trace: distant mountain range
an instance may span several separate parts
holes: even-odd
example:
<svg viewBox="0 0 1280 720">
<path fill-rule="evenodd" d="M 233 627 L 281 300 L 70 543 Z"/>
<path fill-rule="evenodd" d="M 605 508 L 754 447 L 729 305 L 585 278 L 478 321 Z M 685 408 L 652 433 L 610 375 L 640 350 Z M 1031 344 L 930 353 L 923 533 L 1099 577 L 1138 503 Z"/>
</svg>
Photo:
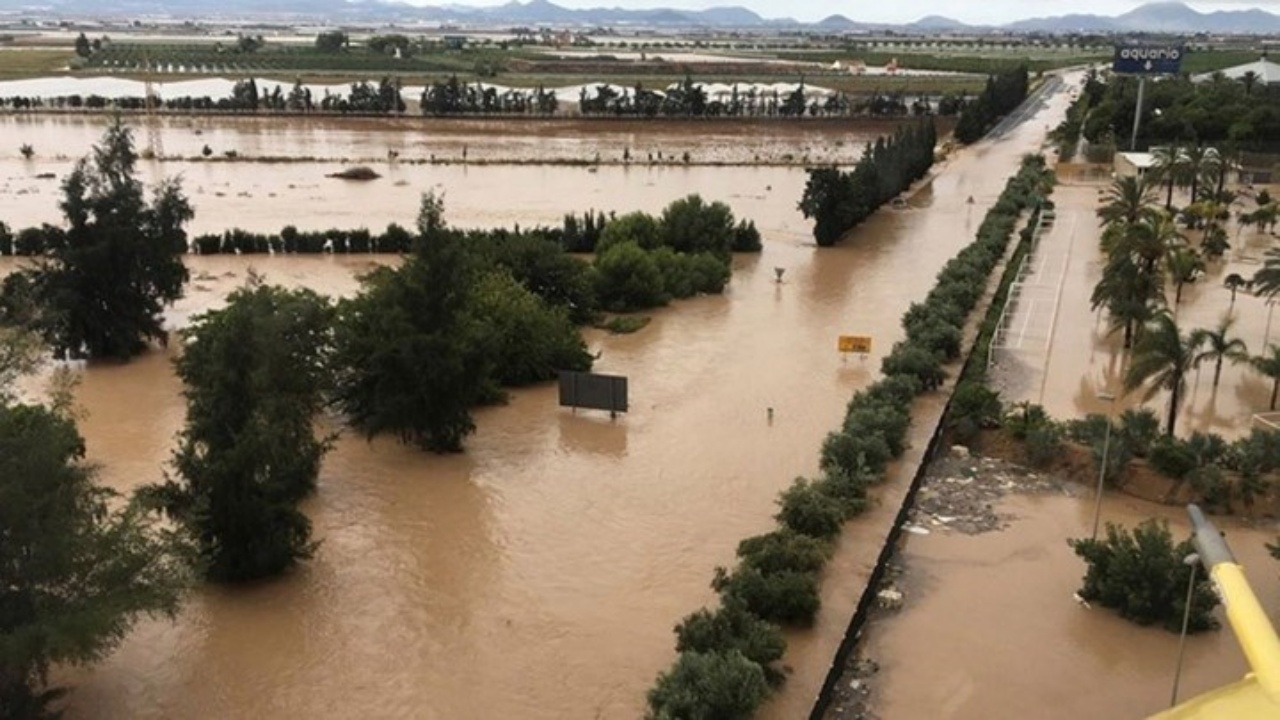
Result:
<svg viewBox="0 0 1280 720">
<path fill-rule="evenodd" d="M 547 0 L 512 1 L 496 7 L 473 7 L 455 4 L 424 8 L 393 0 L 218 0 L 115 0 L 109 4 L 99 0 L 0 0 L 0 14 L 39 18 L 115 18 L 164 17 L 186 19 L 206 18 L 279 19 L 289 18 L 335 22 L 434 22 L 464 25 L 709 27 L 737 28 L 803 27 L 823 32 L 846 33 L 894 31 L 912 33 L 952 33 L 997 31 L 1061 33 L 1078 32 L 1092 33 L 1253 34 L 1280 33 L 1280 16 L 1257 9 L 1201 13 L 1180 2 L 1153 2 L 1116 17 L 1078 14 L 1020 20 L 1003 26 L 971 26 L 947 17 L 929 16 L 903 26 L 861 22 L 837 13 L 815 23 L 801 23 L 789 18 L 765 18 L 748 9 L 735 6 L 699 10 L 663 9 L 631 10 L 619 8 L 568 9 Z"/>
</svg>

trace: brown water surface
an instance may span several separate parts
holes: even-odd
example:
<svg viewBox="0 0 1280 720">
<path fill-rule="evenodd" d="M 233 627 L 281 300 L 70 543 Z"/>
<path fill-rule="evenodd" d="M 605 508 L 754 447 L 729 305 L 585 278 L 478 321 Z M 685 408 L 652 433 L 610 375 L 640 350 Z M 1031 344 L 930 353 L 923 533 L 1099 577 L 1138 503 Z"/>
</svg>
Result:
<svg viewBox="0 0 1280 720">
<path fill-rule="evenodd" d="M 196 233 L 236 226 L 258 230 L 411 224 L 422 189 L 444 190 L 449 222 L 459 226 L 531 225 L 586 208 L 653 211 L 692 191 L 730 204 L 739 216 L 754 219 L 766 239 L 762 255 L 739 258 L 727 294 L 675 303 L 638 334 L 614 337 L 588 332 L 588 345 L 602 353 L 597 370 L 630 376 L 632 412 L 618 419 L 558 409 L 553 387 L 516 392 L 507 406 L 481 410 L 465 455 L 438 457 L 382 440 L 345 435 L 325 461 L 316 495 L 304 505 L 321 544 L 315 559 L 281 580 L 249 588 L 198 588 L 176 621 L 145 621 L 104 661 L 90 669 L 58 672 L 56 680 L 73 684 L 68 718 L 268 717 L 629 718 L 641 716 L 645 689 L 673 657 L 672 625 L 714 597 L 708 585 L 716 564 L 729 564 L 739 539 L 771 528 L 775 494 L 797 475 L 813 473 L 822 436 L 838 425 L 850 393 L 877 376 L 880 359 L 900 336 L 899 316 L 932 285 L 935 272 L 966 243 L 1023 152 L 1037 149 L 1066 102 L 1057 96 L 1043 112 L 999 142 L 982 144 L 954 160 L 903 209 L 881 213 L 841 247 L 818 251 L 796 206 L 806 176 L 788 168 L 681 168 L 399 167 L 374 184 L 351 184 L 323 179 L 323 165 L 146 164 L 149 173 L 183 171 L 197 211 Z M 83 371 L 84 434 L 104 482 L 123 491 L 160 479 L 184 413 L 168 355 L 157 352 L 123 366 L 95 365 Z M 371 258 L 189 258 L 194 280 L 169 317 L 175 327 L 221 300 L 254 267 L 272 281 L 348 296 Z M 827 606 L 815 630 L 793 636 L 793 679 L 765 716 L 790 719 L 806 713 L 860 589 L 859 573 L 832 572 L 823 588 Z M 56 183 L 34 179 L 37 172 L 65 172 L 66 161 L 0 159 L 0 215 L 14 225 L 57 221 Z M 872 334 L 876 351 L 866 360 L 842 359 L 834 350 L 839 333 Z M 48 120 L 53 141 L 71 130 Z M 833 568 L 849 568 L 850 557 L 838 555 Z M 774 267 L 785 268 L 784 282 L 774 283 Z"/>
<path fill-rule="evenodd" d="M 1177 655 L 1178 635 L 1161 629 L 1139 627 L 1102 608 L 1085 609 L 1071 597 L 1079 587 L 1085 567 L 1066 544 L 1066 537 L 1087 537 L 1092 521 L 1092 498 L 1077 491 L 1077 498 L 1059 494 L 1007 497 L 1000 508 L 1015 517 L 1008 529 L 975 537 L 942 532 L 908 538 L 903 554 L 907 603 L 901 613 L 873 624 L 867 633 L 863 654 L 879 663 L 881 670 L 873 679 L 873 707 L 880 717 L 948 720 L 1025 717 L 1044 720 L 1090 718 L 1142 718 L 1168 707 Z M 1179 697 L 1183 700 L 1242 677 L 1248 667 L 1219 609 L 1224 629 L 1188 637 Z M 1280 602 L 1280 582 L 1264 543 L 1274 540 L 1275 528 L 1243 527 L 1228 520 L 1217 520 L 1264 608 L 1270 610 L 1274 623 Z M 1190 533 L 1184 512 L 1121 496 L 1108 496 L 1103 511 L 1103 519 L 1130 527 L 1151 516 L 1168 518 L 1177 537 Z"/>
</svg>

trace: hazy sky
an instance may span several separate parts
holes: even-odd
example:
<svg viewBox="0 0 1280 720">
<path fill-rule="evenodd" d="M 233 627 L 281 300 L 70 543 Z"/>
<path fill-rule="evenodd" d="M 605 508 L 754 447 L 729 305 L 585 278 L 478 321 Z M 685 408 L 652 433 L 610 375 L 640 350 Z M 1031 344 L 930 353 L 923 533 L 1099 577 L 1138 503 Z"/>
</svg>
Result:
<svg viewBox="0 0 1280 720">
<path fill-rule="evenodd" d="M 857 21 L 880 22 L 909 22 L 926 15 L 938 14 L 971 23 L 1001 23 L 1029 17 L 1075 13 L 1091 13 L 1103 15 L 1119 15 L 1143 3 L 1121 0 L 897 0 L 890 2 L 871 2 L 851 0 L 551 0 L 559 6 L 574 8 L 611 7 L 642 8 L 667 7 L 690 9 L 737 5 L 749 8 L 766 17 L 790 17 L 804 21 L 815 21 L 837 12 Z M 1280 14 L 1280 0 L 1257 0 L 1251 3 L 1192 0 L 1186 3 L 1202 12 L 1217 9 L 1244 9 L 1256 7 Z M 443 5 L 452 2 L 469 5 L 501 5 L 506 0 L 408 0 L 417 5 Z"/>
</svg>

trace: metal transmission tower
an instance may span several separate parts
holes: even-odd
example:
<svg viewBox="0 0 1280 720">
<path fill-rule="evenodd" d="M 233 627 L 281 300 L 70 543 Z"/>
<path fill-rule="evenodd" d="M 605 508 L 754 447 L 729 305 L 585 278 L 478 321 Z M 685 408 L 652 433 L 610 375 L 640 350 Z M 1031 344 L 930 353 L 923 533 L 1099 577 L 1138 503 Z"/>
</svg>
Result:
<svg viewBox="0 0 1280 720">
<path fill-rule="evenodd" d="M 143 55 L 144 103 L 145 120 L 147 135 L 147 146 L 150 154 L 153 158 L 160 159 L 164 153 L 162 137 L 159 125 L 160 121 L 155 111 L 160 102 L 160 98 L 154 87 L 151 61 L 149 52 L 144 50 Z"/>
</svg>

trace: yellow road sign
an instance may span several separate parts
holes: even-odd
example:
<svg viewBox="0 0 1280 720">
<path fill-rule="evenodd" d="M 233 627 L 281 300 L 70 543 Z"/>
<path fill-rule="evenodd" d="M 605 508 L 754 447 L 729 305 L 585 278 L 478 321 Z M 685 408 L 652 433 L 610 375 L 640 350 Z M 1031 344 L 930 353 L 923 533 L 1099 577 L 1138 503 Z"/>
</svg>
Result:
<svg viewBox="0 0 1280 720">
<path fill-rule="evenodd" d="M 838 351 L 844 353 L 853 353 L 870 354 L 872 347 L 872 338 L 869 336 L 847 335 L 841 335 L 838 339 Z"/>
</svg>

